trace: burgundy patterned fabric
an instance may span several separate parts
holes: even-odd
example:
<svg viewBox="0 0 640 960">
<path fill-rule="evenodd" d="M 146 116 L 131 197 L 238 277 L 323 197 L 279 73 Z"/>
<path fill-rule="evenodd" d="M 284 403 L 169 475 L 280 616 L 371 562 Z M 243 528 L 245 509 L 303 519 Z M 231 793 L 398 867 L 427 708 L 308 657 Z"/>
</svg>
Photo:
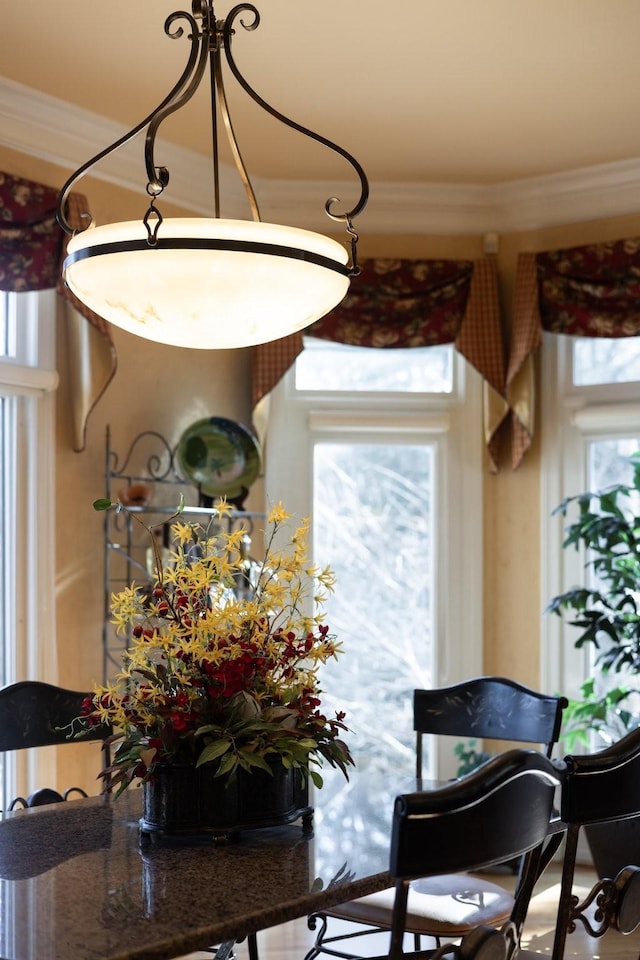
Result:
<svg viewBox="0 0 640 960">
<path fill-rule="evenodd" d="M 514 325 L 508 379 L 512 381 L 527 356 L 538 348 L 542 341 L 542 331 L 589 337 L 624 337 L 640 335 L 640 237 L 535 254 L 525 253 L 518 257 L 514 298 Z"/>
<path fill-rule="evenodd" d="M 640 335 L 640 237 L 538 253 L 523 253 L 518 257 L 513 306 L 513 331 L 507 377 L 507 392 L 511 393 L 518 380 L 522 380 L 525 364 L 541 344 L 543 331 L 576 336 L 617 338 Z M 514 466 L 520 462 L 531 443 L 532 431 L 519 415 L 514 402 L 513 415 Z"/>
<path fill-rule="evenodd" d="M 384 348 L 412 347 L 451 343 L 472 363 L 495 389 L 504 394 L 505 359 L 500 315 L 495 261 L 489 259 L 480 261 L 370 259 L 361 261 L 361 273 L 352 283 L 349 293 L 335 309 L 307 329 L 308 335 L 355 345 Z M 252 348 L 253 406 L 275 386 L 302 349 L 302 334 L 297 334 L 282 340 Z"/>
<path fill-rule="evenodd" d="M 56 221 L 58 191 L 54 188 L 0 171 L 0 291 L 23 292 L 55 288 L 111 343 L 112 339 L 109 324 L 82 304 L 62 282 L 61 269 L 68 238 Z M 84 230 L 90 221 L 86 199 L 80 194 L 71 194 L 68 199 L 67 220 L 75 230 Z"/>
<path fill-rule="evenodd" d="M 551 332 L 580 336 L 613 338 L 635 336 L 640 333 L 640 237 L 536 254 L 536 260 L 540 317 L 543 329 Z"/>
<path fill-rule="evenodd" d="M 460 327 L 468 299 L 473 265 L 471 261 L 434 260 L 429 261 L 372 259 L 362 261 L 360 275 L 354 279 L 349 292 L 340 304 L 308 329 L 309 335 L 353 345 L 383 348 L 429 346 L 453 342 Z"/>
<path fill-rule="evenodd" d="M 56 221 L 55 214 L 57 199 L 57 190 L 23 178 L 0 172 L 0 291 L 23 292 L 56 287 L 58 278 L 63 241 L 63 233 Z"/>
<path fill-rule="evenodd" d="M 75 450 L 79 452 L 85 448 L 87 419 L 114 376 L 117 360 L 109 323 L 82 304 L 62 282 L 61 269 L 68 238 L 55 219 L 58 190 L 0 171 L 0 290 L 18 293 L 53 288 L 73 307 L 72 311 L 65 310 L 69 359 L 69 389 L 71 400 Z M 82 231 L 90 222 L 86 199 L 80 194 L 71 194 L 68 199 L 66 214 L 70 227 Z M 85 319 L 93 329 L 88 336 Z"/>
</svg>

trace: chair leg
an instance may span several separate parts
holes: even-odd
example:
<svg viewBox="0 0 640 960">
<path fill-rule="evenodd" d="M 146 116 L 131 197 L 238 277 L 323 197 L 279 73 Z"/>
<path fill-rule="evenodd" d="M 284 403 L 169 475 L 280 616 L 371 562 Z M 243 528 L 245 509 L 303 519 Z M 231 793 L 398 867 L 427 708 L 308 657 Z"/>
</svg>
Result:
<svg viewBox="0 0 640 960">
<path fill-rule="evenodd" d="M 247 943 L 249 958 L 249 960 L 259 960 L 258 948 L 257 941 L 257 933 L 251 933 L 247 935 Z"/>
<path fill-rule="evenodd" d="M 561 887 L 552 954 L 552 960 L 562 960 L 564 952 L 571 916 L 572 905 L 575 900 L 572 893 L 579 831 L 579 826 L 570 826 L 566 833 L 565 847 L 562 872 Z"/>
<path fill-rule="evenodd" d="M 393 920 L 391 930 L 389 952 L 389 960 L 401 960 L 403 953 L 403 939 L 406 920 L 409 886 L 409 882 L 401 879 L 397 879 L 395 889 L 395 902 L 393 914 Z"/>
</svg>

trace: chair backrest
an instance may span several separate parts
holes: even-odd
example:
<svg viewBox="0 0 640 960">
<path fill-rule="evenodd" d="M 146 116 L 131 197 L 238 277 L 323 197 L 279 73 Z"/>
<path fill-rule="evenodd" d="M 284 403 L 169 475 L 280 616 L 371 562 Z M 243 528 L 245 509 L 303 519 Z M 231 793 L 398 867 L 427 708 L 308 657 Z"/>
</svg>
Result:
<svg viewBox="0 0 640 960">
<path fill-rule="evenodd" d="M 81 732 L 79 726 L 73 722 L 81 716 L 83 701 L 90 693 L 69 690 L 39 681 L 22 681 L 0 688 L 0 752 L 55 745 L 87 740 L 104 742 L 111 734 L 109 726 L 97 725 Z M 33 804 L 50 802 L 62 798 L 56 792 L 45 788 L 33 795 Z M 109 764 L 109 752 L 105 749 L 104 766 Z"/>
<path fill-rule="evenodd" d="M 67 690 L 47 683 L 36 681 L 22 681 L 0 688 L 0 751 L 5 751 L 70 743 L 74 732 L 71 723 L 81 716 L 83 701 L 90 693 Z M 108 728 L 96 726 L 83 733 L 82 740 L 105 740 L 109 735 Z"/>
<path fill-rule="evenodd" d="M 390 872 L 396 883 L 391 957 L 402 956 L 400 944 L 406 917 L 406 893 L 409 881 L 426 876 L 484 868 L 535 851 L 540 852 L 548 832 L 555 790 L 560 781 L 552 761 L 537 751 L 518 748 L 500 754 L 466 777 L 435 790 L 396 797 L 393 818 L 390 860 Z M 519 910 L 524 908 L 520 899 Z"/>
<path fill-rule="evenodd" d="M 586 755 L 567 756 L 564 760 L 566 767 L 561 798 L 561 818 L 565 823 L 582 825 L 640 816 L 640 729 L 636 729 L 611 746 L 601 751 Z"/>
<path fill-rule="evenodd" d="M 416 732 L 417 776 L 422 776 L 422 737 L 426 734 L 505 740 L 539 745 L 549 757 L 560 734 L 563 711 L 568 704 L 565 697 L 545 695 L 507 678 L 488 676 L 466 680 L 450 686 L 432 689 L 415 689 L 414 694 L 414 728 Z"/>
<path fill-rule="evenodd" d="M 608 748 L 588 755 L 565 756 L 559 816 L 566 826 L 566 834 L 560 896 L 552 956 L 553 960 L 563 960 L 567 936 L 581 923 L 591 936 L 601 937 L 610 927 L 624 934 L 632 933 L 640 924 L 640 855 L 632 839 L 628 848 L 629 865 L 620 869 L 617 877 L 601 878 L 587 894 L 573 895 L 573 885 L 580 830 L 583 826 L 640 817 L 640 729 L 636 729 Z M 598 907 L 595 924 L 592 906 L 597 903 Z"/>
</svg>

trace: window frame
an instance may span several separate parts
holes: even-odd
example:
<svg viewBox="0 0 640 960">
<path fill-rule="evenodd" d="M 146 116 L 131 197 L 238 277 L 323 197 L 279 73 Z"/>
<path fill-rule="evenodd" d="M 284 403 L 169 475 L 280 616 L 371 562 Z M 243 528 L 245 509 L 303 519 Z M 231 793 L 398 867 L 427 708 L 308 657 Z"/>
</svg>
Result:
<svg viewBox="0 0 640 960">
<path fill-rule="evenodd" d="M 292 366 L 270 395 L 268 435 L 266 439 L 265 490 L 267 509 L 281 499 L 296 517 L 308 516 L 311 509 L 313 447 L 315 440 L 358 439 L 373 443 L 384 437 L 402 442 L 434 442 L 437 446 L 437 487 L 442 497 L 441 524 L 436 537 L 436 564 L 442 576 L 434 618 L 435 634 L 433 674 L 436 685 L 446 685 L 483 671 L 483 478 L 482 381 L 480 375 L 455 351 L 452 394 L 336 392 L 301 391 L 295 389 L 295 370 Z M 452 745 L 434 744 L 435 774 L 440 777 L 454 776 L 457 767 Z M 464 604 L 459 600 L 464 588 Z"/>
<path fill-rule="evenodd" d="M 23 679 L 36 679 L 57 683 L 55 600 L 55 482 L 55 391 L 59 382 L 55 366 L 55 341 L 57 297 L 53 290 L 8 295 L 16 325 L 15 356 L 0 358 L 0 396 L 10 399 L 12 410 L 10 417 L 15 428 L 14 456 L 5 485 L 13 499 L 10 519 L 15 546 L 11 554 L 14 574 L 8 590 L 7 603 L 12 617 L 13 647 L 5 652 L 7 682 Z M 16 778 L 8 787 L 11 794 L 29 792 L 40 782 L 55 782 L 55 755 L 50 751 L 23 751 L 18 758 Z"/>
<path fill-rule="evenodd" d="M 638 381 L 577 386 L 573 382 L 572 337 L 544 332 L 541 364 L 542 388 L 541 529 L 541 586 L 543 611 L 551 599 L 584 580 L 585 551 L 562 548 L 567 520 L 553 511 L 565 497 L 583 493 L 587 488 L 587 454 L 589 441 L 601 439 L 617 439 L 640 433 L 640 385 Z M 580 651 L 575 648 L 570 625 L 556 615 L 541 615 L 541 675 L 544 689 L 579 698 L 581 684 L 591 669 L 588 645 Z"/>
</svg>

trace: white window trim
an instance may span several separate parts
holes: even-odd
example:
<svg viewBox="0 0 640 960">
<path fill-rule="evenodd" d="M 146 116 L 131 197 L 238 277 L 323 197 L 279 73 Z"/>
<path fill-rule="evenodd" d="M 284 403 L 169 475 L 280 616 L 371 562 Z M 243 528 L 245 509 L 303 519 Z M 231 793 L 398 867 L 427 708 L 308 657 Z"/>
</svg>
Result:
<svg viewBox="0 0 640 960">
<path fill-rule="evenodd" d="M 602 437 L 621 438 L 640 430 L 640 406 L 637 383 L 580 387 L 571 385 L 571 349 L 568 337 L 545 333 L 542 354 L 542 421 L 541 542 L 541 583 L 543 610 L 553 597 L 584 581 L 584 552 L 573 548 L 563 549 L 567 519 L 551 513 L 565 497 L 582 493 L 586 488 L 586 468 L 585 455 L 588 441 Z M 572 637 L 579 633 L 556 615 L 541 615 L 541 673 L 543 689 L 573 697 L 579 696 L 581 682 L 590 670 L 590 649 L 576 650 Z"/>
<path fill-rule="evenodd" d="M 55 611 L 55 392 L 59 380 L 55 368 L 55 339 L 57 296 L 53 290 L 18 295 L 16 303 L 18 336 L 16 359 L 0 359 L 0 392 L 4 395 L 22 397 L 17 416 L 18 434 L 25 442 L 19 445 L 16 468 L 19 486 L 16 497 L 15 523 L 17 548 L 14 588 L 16 641 L 13 662 L 8 664 L 11 679 L 38 679 L 53 683 L 58 680 Z M 38 784 L 56 782 L 55 751 L 24 751 L 18 767 L 18 788 L 29 792 Z"/>
<path fill-rule="evenodd" d="M 482 381 L 478 373 L 455 353 L 454 393 L 445 397 L 441 395 L 350 394 L 351 400 L 330 393 L 321 398 L 316 391 L 302 394 L 303 403 L 294 403 L 295 377 L 292 367 L 271 394 L 268 433 L 265 446 L 265 489 L 267 509 L 282 498 L 288 510 L 298 517 L 309 515 L 312 490 L 311 466 L 314 435 L 323 439 L 340 439 L 348 428 L 351 438 L 390 435 L 407 443 L 430 439 L 437 445 L 437 484 L 442 496 L 441 521 L 434 547 L 442 581 L 434 613 L 436 644 L 434 650 L 434 684 L 446 685 L 483 672 L 483 566 Z M 455 774 L 455 762 L 450 751 L 439 756 L 435 745 L 437 775 L 447 777 Z"/>
</svg>

